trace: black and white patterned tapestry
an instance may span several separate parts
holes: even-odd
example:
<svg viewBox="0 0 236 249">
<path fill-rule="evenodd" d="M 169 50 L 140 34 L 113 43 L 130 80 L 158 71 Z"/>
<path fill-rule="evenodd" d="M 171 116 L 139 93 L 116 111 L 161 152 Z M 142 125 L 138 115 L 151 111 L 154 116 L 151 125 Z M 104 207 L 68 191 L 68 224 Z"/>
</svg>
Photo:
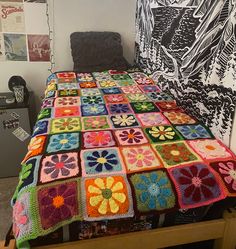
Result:
<svg viewBox="0 0 236 249">
<path fill-rule="evenodd" d="M 229 145 L 230 137 L 236 104 L 236 0 L 137 0 L 136 35 L 136 60 L 139 66 L 147 73 L 152 74 L 164 90 L 169 90 L 177 99 L 182 106 L 190 113 L 194 114 L 197 118 L 210 127 L 215 136 L 222 140 L 225 144 Z"/>
</svg>

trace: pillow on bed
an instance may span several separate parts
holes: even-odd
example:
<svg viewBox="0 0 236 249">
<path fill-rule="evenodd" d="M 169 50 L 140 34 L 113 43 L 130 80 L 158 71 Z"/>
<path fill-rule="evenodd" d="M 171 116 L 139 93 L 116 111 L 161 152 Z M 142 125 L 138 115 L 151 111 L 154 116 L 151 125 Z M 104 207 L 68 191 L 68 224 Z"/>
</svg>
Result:
<svg viewBox="0 0 236 249">
<path fill-rule="evenodd" d="M 110 69 L 127 70 L 129 65 L 123 56 L 123 49 L 121 43 L 121 37 L 119 33 L 109 32 L 76 32 L 71 34 L 70 38 L 71 40 L 71 45 L 72 55 L 74 63 L 74 70 L 78 72 L 89 72 L 102 71 Z"/>
</svg>

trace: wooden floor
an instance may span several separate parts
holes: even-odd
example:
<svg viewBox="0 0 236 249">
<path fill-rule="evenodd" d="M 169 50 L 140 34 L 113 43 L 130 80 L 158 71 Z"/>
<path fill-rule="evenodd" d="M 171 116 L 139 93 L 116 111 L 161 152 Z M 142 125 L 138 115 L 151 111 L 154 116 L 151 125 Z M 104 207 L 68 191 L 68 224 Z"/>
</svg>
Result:
<svg viewBox="0 0 236 249">
<path fill-rule="evenodd" d="M 193 224 L 181 225 L 164 228 L 155 229 L 147 231 L 137 232 L 119 235 L 87 240 L 81 240 L 81 241 L 65 243 L 54 245 L 36 247 L 33 249 L 158 249 L 173 246 L 208 240 L 215 240 L 215 249 L 236 249 L 236 210 L 229 210 L 225 212 L 223 219 L 194 223 Z M 1 249 L 15 249 L 15 241 L 12 239 L 8 247 L 0 246 Z"/>
</svg>

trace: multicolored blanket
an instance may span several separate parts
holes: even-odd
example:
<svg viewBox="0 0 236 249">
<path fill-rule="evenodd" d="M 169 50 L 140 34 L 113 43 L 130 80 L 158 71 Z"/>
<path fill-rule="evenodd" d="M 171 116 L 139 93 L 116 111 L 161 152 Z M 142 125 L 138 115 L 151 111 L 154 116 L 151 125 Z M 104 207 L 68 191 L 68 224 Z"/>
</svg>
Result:
<svg viewBox="0 0 236 249">
<path fill-rule="evenodd" d="M 230 196 L 236 196 L 236 162 L 234 154 L 219 141 L 215 139 L 209 129 L 181 109 L 170 95 L 161 91 L 157 83 L 143 73 L 137 72 L 130 73 L 111 70 L 100 73 L 84 73 L 64 72 L 52 74 L 49 78 L 41 110 L 28 148 L 28 152 L 23 161 L 19 184 L 13 198 L 13 220 L 15 237 L 19 248 L 27 247 L 27 241 L 47 234 L 66 224 L 78 220 L 91 221 L 124 218 L 153 213 L 168 212 L 175 209 L 188 209 L 210 204 Z"/>
</svg>

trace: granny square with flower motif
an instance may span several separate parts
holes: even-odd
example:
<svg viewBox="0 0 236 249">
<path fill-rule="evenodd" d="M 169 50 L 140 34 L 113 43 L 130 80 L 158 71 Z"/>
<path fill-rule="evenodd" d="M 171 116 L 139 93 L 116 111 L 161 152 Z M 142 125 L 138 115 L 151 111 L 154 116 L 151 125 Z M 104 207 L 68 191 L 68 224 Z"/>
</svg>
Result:
<svg viewBox="0 0 236 249">
<path fill-rule="evenodd" d="M 78 73 L 77 76 L 78 82 L 89 82 L 94 81 L 93 75 L 90 73 Z"/>
<path fill-rule="evenodd" d="M 50 185 L 46 187 L 42 187 L 38 192 L 39 213 L 41 222 L 42 230 L 46 230 L 67 220 L 76 217 L 78 218 L 80 214 L 79 211 L 78 188 L 78 184 L 76 180 L 71 182 L 67 182 L 54 185 Z"/>
<path fill-rule="evenodd" d="M 230 196 L 236 196 L 236 160 L 226 160 L 224 161 L 218 161 L 210 163 L 210 165 L 218 174 L 222 180 L 225 186 L 227 191 Z"/>
<path fill-rule="evenodd" d="M 88 149 L 91 148 L 107 147 L 111 147 L 116 145 L 116 143 L 114 139 L 111 131 L 106 131 L 103 130 L 99 131 L 95 131 L 83 132 L 83 143 L 84 148 Z"/>
<path fill-rule="evenodd" d="M 129 79 L 125 80 L 119 80 L 117 81 L 119 86 L 121 87 L 126 86 L 130 86 L 135 85 L 135 83 L 132 79 Z"/>
<path fill-rule="evenodd" d="M 116 128 L 136 127 L 140 125 L 139 124 L 134 115 L 130 114 L 122 114 L 120 115 L 111 115 L 110 118 L 115 129 Z"/>
<path fill-rule="evenodd" d="M 139 87 L 144 93 L 153 92 L 161 92 L 160 88 L 158 86 L 154 85 L 140 85 Z"/>
<path fill-rule="evenodd" d="M 169 143 L 157 144 L 159 145 L 154 144 L 153 147 L 157 152 L 163 162 L 165 167 L 167 168 L 175 166 L 192 162 L 201 161 L 200 157 L 189 147 L 187 143 L 183 142 L 171 142 L 173 143 Z"/>
<path fill-rule="evenodd" d="M 40 120 L 39 122 L 38 120 L 34 127 L 32 137 L 33 137 L 46 134 L 48 133 L 48 129 L 50 121 L 46 120 Z"/>
<path fill-rule="evenodd" d="M 53 117 L 53 108 L 45 108 L 41 110 L 37 117 L 37 120 L 48 119 L 51 117 Z"/>
<path fill-rule="evenodd" d="M 114 114 L 129 113 L 133 113 L 133 111 L 131 107 L 128 103 L 119 103 L 115 104 L 107 104 L 107 107 L 109 114 Z"/>
<path fill-rule="evenodd" d="M 59 117 L 71 117 L 69 116 L 73 117 L 80 116 L 80 110 L 79 106 L 69 106 L 67 107 L 57 107 L 55 108 L 55 112 L 54 117 L 58 118 Z"/>
<path fill-rule="evenodd" d="M 73 96 L 78 96 L 78 90 L 74 89 L 65 89 L 63 90 L 59 90 L 58 93 L 58 97 L 62 97 Z"/>
<path fill-rule="evenodd" d="M 78 83 L 65 83 L 63 84 L 58 84 L 58 90 L 65 90 L 74 89 L 78 89 Z"/>
<path fill-rule="evenodd" d="M 49 107 L 53 107 L 54 105 L 54 103 L 55 99 L 44 99 L 42 103 L 41 108 L 42 109 Z"/>
<path fill-rule="evenodd" d="M 47 137 L 48 136 L 37 136 L 32 138 L 31 138 L 30 142 L 28 146 L 28 151 L 23 160 L 23 162 L 24 162 L 31 157 L 38 155 L 43 154 L 43 151 L 44 153 Z"/>
<path fill-rule="evenodd" d="M 170 175 L 175 185 L 178 195 L 179 204 L 182 209 L 192 208 L 207 205 L 211 202 L 212 198 L 213 200 L 218 201 L 225 198 L 225 193 L 216 176 L 205 164 L 201 163 L 195 163 L 188 166 L 181 166 L 169 169 Z"/>
<path fill-rule="evenodd" d="M 162 164 L 150 145 L 141 145 L 143 146 L 127 147 L 122 147 L 121 150 L 123 157 L 125 161 L 127 172 L 128 173 L 139 171 L 144 171 L 158 168 L 162 168 Z"/>
<path fill-rule="evenodd" d="M 103 94 L 121 94 L 122 92 L 120 88 L 118 87 L 112 87 L 108 88 L 102 88 L 100 89 Z"/>
<path fill-rule="evenodd" d="M 129 86 L 121 87 L 122 92 L 126 94 L 142 94 L 142 92 L 139 88 L 139 87 L 135 85 L 133 86 Z"/>
<path fill-rule="evenodd" d="M 27 189 L 26 191 L 19 194 L 18 199 L 15 203 L 13 209 L 13 231 L 16 239 L 20 241 L 21 241 L 21 239 L 28 236 L 33 232 L 32 229 L 36 227 L 33 227 L 33 221 L 32 216 L 33 216 L 31 208 L 30 208 L 32 204 L 31 201 L 31 189 Z"/>
<path fill-rule="evenodd" d="M 178 111 L 182 109 L 177 105 L 176 101 L 159 101 L 157 102 L 156 103 L 157 107 L 162 111 L 164 112 L 167 111 Z"/>
<path fill-rule="evenodd" d="M 156 112 L 151 112 L 147 113 L 139 114 L 136 115 L 138 119 L 139 120 L 143 127 L 149 127 L 163 125 L 169 125 L 170 123 L 162 113 Z"/>
<path fill-rule="evenodd" d="M 87 105 L 82 105 L 81 108 L 82 116 L 96 116 L 109 114 L 108 113 L 105 105 L 101 104 L 91 104 Z"/>
<path fill-rule="evenodd" d="M 138 212 L 142 214 L 156 211 L 160 212 L 166 210 L 174 208 L 176 205 L 177 199 L 173 188 L 170 180 L 167 174 L 164 170 L 158 170 L 144 173 L 136 173 L 129 176 L 129 179 L 131 183 L 131 186 L 134 192 L 135 198 L 135 206 Z"/>
<path fill-rule="evenodd" d="M 99 89 L 95 88 L 90 88 L 92 89 L 81 89 L 80 92 L 81 92 L 81 96 L 97 96 L 101 95 L 101 91 L 100 93 Z"/>
<path fill-rule="evenodd" d="M 151 143 L 156 143 L 180 140 L 182 140 L 181 136 L 178 133 L 172 126 L 154 126 L 150 128 L 145 128 L 145 132 L 149 139 Z"/>
<path fill-rule="evenodd" d="M 114 147 L 110 147 L 112 148 L 95 149 L 87 150 L 82 150 L 81 153 L 81 162 L 82 172 L 83 176 L 96 175 L 100 174 L 104 174 L 125 173 L 124 165 L 118 149 Z"/>
<path fill-rule="evenodd" d="M 96 82 L 91 81 L 89 82 L 80 82 L 79 85 L 80 88 L 89 88 L 87 89 L 92 88 L 97 88 L 97 86 Z"/>
<path fill-rule="evenodd" d="M 108 95 L 104 95 L 104 100 L 105 98 L 106 103 L 111 104 L 126 103 L 128 103 L 128 99 L 125 96 L 125 94 L 110 94 Z"/>
<path fill-rule="evenodd" d="M 81 99 L 81 104 L 84 105 L 99 104 L 104 104 L 104 102 L 102 96 L 96 95 L 94 96 L 82 96 Z"/>
<path fill-rule="evenodd" d="M 185 113 L 181 112 L 175 112 L 171 111 L 169 112 L 164 112 L 164 115 L 168 118 L 171 123 L 175 125 L 190 124 L 194 124 L 197 122 L 194 119 Z"/>
<path fill-rule="evenodd" d="M 134 213 L 133 210 L 133 205 L 131 196 L 131 192 L 128 181 L 124 176 L 118 175 L 112 176 L 107 176 L 88 178 L 82 178 L 82 186 L 83 214 L 85 220 L 93 220 L 112 219 L 132 217 Z"/>
<path fill-rule="evenodd" d="M 190 141 L 188 142 L 191 147 L 204 159 L 207 160 L 219 159 L 219 160 L 223 158 L 228 158 L 232 157 L 232 155 L 230 151 L 221 143 L 215 139 L 206 139 L 202 140 L 198 140 Z"/>
<path fill-rule="evenodd" d="M 131 77 L 127 74 L 112 74 L 111 77 L 115 80 L 131 80 Z"/>
<path fill-rule="evenodd" d="M 51 134 L 53 134 L 65 132 L 69 132 L 80 131 L 81 129 L 80 118 L 78 117 L 71 117 L 67 118 L 62 118 L 52 119 L 51 126 Z"/>
<path fill-rule="evenodd" d="M 65 151 L 77 149 L 79 148 L 81 142 L 80 139 L 80 133 L 78 132 L 74 132 L 76 133 L 65 133 L 57 134 L 49 136 L 48 142 L 46 150 L 47 153 L 52 153 L 60 151 Z"/>
<path fill-rule="evenodd" d="M 129 129 L 122 129 L 114 131 L 115 136 L 117 140 L 118 141 L 120 146 L 129 145 L 136 145 L 147 144 L 148 142 L 148 141 L 142 130 L 143 129 L 137 128 L 131 128 Z"/>
<path fill-rule="evenodd" d="M 56 98 L 54 105 L 56 107 L 62 107 L 75 106 L 80 104 L 80 98 L 78 97 L 59 97 L 61 98 Z"/>
<path fill-rule="evenodd" d="M 154 112 L 158 112 L 159 110 L 154 103 L 150 102 L 133 102 L 135 103 L 131 103 L 131 105 L 135 113 L 145 113 Z"/>
<path fill-rule="evenodd" d="M 213 138 L 213 136 L 209 129 L 205 128 L 203 125 L 197 124 L 195 125 L 181 125 L 175 126 L 175 127 L 185 139 L 190 140 L 209 138 Z"/>
<path fill-rule="evenodd" d="M 85 131 L 89 131 L 105 129 L 110 129 L 110 121 L 108 117 L 109 116 L 94 116 L 92 117 L 83 117 L 82 120 L 82 130 Z"/>
<path fill-rule="evenodd" d="M 236 157 L 227 147 L 214 137 L 210 129 L 179 107 L 170 92 L 162 92 L 160 85 L 147 75 L 134 69 L 122 71 L 112 69 L 102 72 L 82 73 L 66 71 L 52 74 L 48 79 L 44 99 L 34 127 L 28 149 L 20 167 L 19 183 L 12 198 L 13 214 L 13 230 L 18 248 L 25 248 L 29 241 L 52 233 L 73 222 L 79 222 L 81 238 L 94 237 L 101 233 L 109 234 L 124 230 L 116 224 L 121 222 L 126 231 L 149 229 L 160 213 L 205 206 L 221 200 L 229 196 L 236 196 Z M 101 221 L 93 235 L 94 222 Z"/>
<path fill-rule="evenodd" d="M 46 156 L 42 159 L 41 164 L 39 182 L 42 183 L 50 182 L 55 181 L 61 179 L 77 176 L 80 172 L 78 159 L 78 155 L 77 151 L 72 153 L 67 153 L 57 154 Z"/>
</svg>

